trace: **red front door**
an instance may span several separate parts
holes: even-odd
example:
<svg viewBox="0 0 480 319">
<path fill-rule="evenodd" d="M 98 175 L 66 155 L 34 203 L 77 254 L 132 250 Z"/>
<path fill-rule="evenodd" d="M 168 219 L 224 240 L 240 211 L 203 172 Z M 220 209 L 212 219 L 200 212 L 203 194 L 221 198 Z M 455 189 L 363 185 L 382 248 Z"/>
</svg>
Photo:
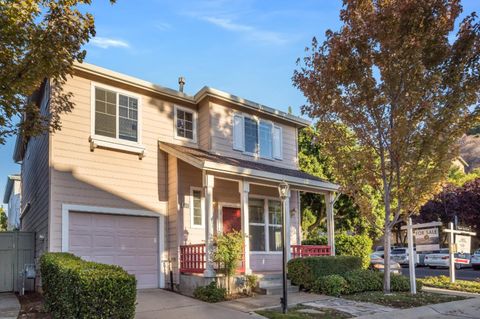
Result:
<svg viewBox="0 0 480 319">
<path fill-rule="evenodd" d="M 224 234 L 229 233 L 235 230 L 239 232 L 241 231 L 241 213 L 240 208 L 223 207 L 222 209 L 223 217 L 223 232 Z"/>
</svg>

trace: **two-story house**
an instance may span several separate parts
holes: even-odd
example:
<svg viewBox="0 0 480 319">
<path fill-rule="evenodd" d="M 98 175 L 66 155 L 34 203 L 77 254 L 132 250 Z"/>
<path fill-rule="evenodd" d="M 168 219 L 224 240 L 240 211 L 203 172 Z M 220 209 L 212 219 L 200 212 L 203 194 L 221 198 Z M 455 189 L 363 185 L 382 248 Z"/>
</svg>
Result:
<svg viewBox="0 0 480 319">
<path fill-rule="evenodd" d="M 287 246 L 301 243 L 299 195 L 301 191 L 327 194 L 330 235 L 333 239 L 333 202 L 338 186 L 299 171 L 297 160 L 297 131 L 310 124 L 306 120 L 206 86 L 193 96 L 102 68 L 84 63 L 75 65 L 73 77 L 66 82 L 65 90 L 72 92 L 75 106 L 72 112 L 62 116 L 62 130 L 26 140 L 19 137 L 14 156 L 15 160 L 22 163 L 23 193 L 21 222 L 23 230 L 36 231 L 37 258 L 44 251 L 66 251 L 94 261 L 117 264 L 136 275 L 139 288 L 163 287 L 169 284 L 169 266 L 174 272 L 173 280 L 181 291 L 191 275 L 215 277 L 215 266 L 208 251 L 216 234 L 237 230 L 245 235 L 242 271 L 246 273 L 281 270 L 281 207 L 277 187 L 282 180 L 290 184 L 290 196 L 287 202 Z M 50 91 L 46 81 L 33 97 L 43 112 L 48 114 Z"/>
<path fill-rule="evenodd" d="M 4 196 L 3 203 L 7 205 L 7 230 L 19 229 L 20 223 L 19 218 L 20 214 L 21 196 L 21 178 L 19 174 L 13 174 L 7 176 L 7 181 Z"/>
</svg>

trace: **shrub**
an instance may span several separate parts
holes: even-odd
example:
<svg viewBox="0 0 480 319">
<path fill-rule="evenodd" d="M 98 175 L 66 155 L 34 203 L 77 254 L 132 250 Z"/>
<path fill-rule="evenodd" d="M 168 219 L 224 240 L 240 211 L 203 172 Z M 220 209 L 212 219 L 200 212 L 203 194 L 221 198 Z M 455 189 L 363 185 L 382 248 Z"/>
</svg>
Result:
<svg viewBox="0 0 480 319">
<path fill-rule="evenodd" d="M 410 291 L 410 278 L 402 275 L 391 274 L 391 291 L 398 292 L 403 292 Z"/>
<path fill-rule="evenodd" d="M 377 274 L 379 273 L 369 270 L 360 269 L 347 272 L 343 276 L 348 284 L 345 290 L 345 294 L 351 294 L 359 292 L 372 291 L 380 291 L 383 287 L 383 283 L 382 278 Z"/>
<path fill-rule="evenodd" d="M 245 285 L 247 292 L 248 293 L 250 294 L 256 287 L 258 283 L 258 276 L 253 274 L 249 275 L 245 275 Z"/>
<path fill-rule="evenodd" d="M 223 301 L 225 300 L 227 292 L 226 289 L 217 286 L 217 282 L 213 281 L 211 283 L 206 286 L 202 286 L 195 288 L 194 292 L 193 293 L 194 297 L 200 300 L 207 302 L 213 303 Z"/>
<path fill-rule="evenodd" d="M 369 267 L 370 261 L 370 253 L 373 243 L 371 239 L 368 235 L 349 235 L 345 233 L 335 235 L 335 251 L 336 255 L 341 256 L 357 256 L 361 258 L 362 262 L 362 267 L 365 269 Z M 320 236 L 314 239 L 303 240 L 302 243 L 304 245 L 327 245 L 327 238 L 324 236 Z"/>
<path fill-rule="evenodd" d="M 324 256 L 322 257 L 311 257 L 291 259 L 288 263 L 288 275 L 294 285 L 298 285 L 302 288 L 309 290 L 313 288 L 314 283 L 321 277 L 335 274 L 342 275 L 350 270 L 361 269 L 362 266 L 360 257 L 348 256 Z"/>
<path fill-rule="evenodd" d="M 241 233 L 237 231 L 233 231 L 233 232 L 217 236 L 215 241 L 216 245 L 216 250 L 214 254 L 214 261 L 219 263 L 227 278 L 227 283 L 228 291 L 230 291 L 230 283 L 231 277 L 235 274 L 238 264 L 242 260 L 243 246 L 243 237 Z"/>
<path fill-rule="evenodd" d="M 312 290 L 315 292 L 337 297 L 344 293 L 347 288 L 347 282 L 342 276 L 338 275 L 330 275 L 324 276 L 316 280 L 313 286 Z"/>
<path fill-rule="evenodd" d="M 431 276 L 433 277 L 428 277 L 421 279 L 423 285 L 431 287 L 448 289 L 452 290 L 468 292 L 475 293 L 480 293 L 480 281 L 476 281 L 456 280 L 455 283 L 450 283 L 449 277 L 445 276 Z"/>
<path fill-rule="evenodd" d="M 40 260 L 40 268 L 45 299 L 46 310 L 52 313 L 53 318 L 87 318 L 134 318 L 135 312 L 136 290 L 136 280 L 134 276 L 129 274 L 120 267 L 85 261 L 80 258 L 68 253 L 44 253 Z"/>
</svg>

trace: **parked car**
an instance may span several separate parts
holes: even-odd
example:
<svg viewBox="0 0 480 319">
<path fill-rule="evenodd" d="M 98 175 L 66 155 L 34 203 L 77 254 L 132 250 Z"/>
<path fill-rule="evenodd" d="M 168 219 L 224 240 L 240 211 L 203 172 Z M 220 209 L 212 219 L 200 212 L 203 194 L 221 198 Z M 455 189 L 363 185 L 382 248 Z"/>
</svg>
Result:
<svg viewBox="0 0 480 319">
<path fill-rule="evenodd" d="M 384 272 L 384 266 L 385 268 L 384 260 L 380 255 L 376 253 L 372 253 L 370 256 L 370 269 L 382 272 Z M 401 265 L 396 262 L 390 261 L 390 273 L 399 274 L 401 274 Z"/>
<path fill-rule="evenodd" d="M 391 255 L 391 260 L 395 262 L 397 262 L 402 266 L 408 266 L 409 264 L 409 257 L 408 248 L 396 248 L 392 250 Z M 414 252 L 414 256 L 415 266 L 417 266 L 418 262 L 418 257 L 415 251 Z"/>
<path fill-rule="evenodd" d="M 384 256 L 384 246 L 376 246 L 374 252 L 374 254 L 376 254 L 383 258 Z M 395 246 L 391 246 L 390 251 L 391 251 L 396 248 L 398 247 Z"/>
<path fill-rule="evenodd" d="M 447 247 L 442 249 L 433 251 L 432 253 L 425 256 L 425 265 L 431 268 L 444 267 L 449 267 L 449 250 Z M 454 256 L 456 258 L 460 258 L 468 260 L 470 262 L 471 258 L 471 254 L 466 253 L 455 253 Z M 469 264 L 455 263 L 455 268 L 458 269 L 465 268 L 469 267 Z"/>
<path fill-rule="evenodd" d="M 477 249 L 473 254 L 471 258 L 471 265 L 474 270 L 480 270 L 480 249 Z"/>
<path fill-rule="evenodd" d="M 426 266 L 425 261 L 425 257 L 430 254 L 434 252 L 431 251 L 420 251 L 422 252 L 417 252 L 418 264 L 417 266 L 422 266 L 422 267 Z"/>
</svg>

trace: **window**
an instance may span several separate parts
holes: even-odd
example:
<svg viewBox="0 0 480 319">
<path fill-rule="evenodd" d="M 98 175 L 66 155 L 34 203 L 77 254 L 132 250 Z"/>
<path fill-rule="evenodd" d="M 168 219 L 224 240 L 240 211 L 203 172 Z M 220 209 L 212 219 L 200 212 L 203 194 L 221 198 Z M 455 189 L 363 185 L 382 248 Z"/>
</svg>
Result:
<svg viewBox="0 0 480 319">
<path fill-rule="evenodd" d="M 251 251 L 262 252 L 270 252 L 281 251 L 282 218 L 280 201 L 269 199 L 268 200 L 255 198 L 249 198 L 249 219 L 250 241 Z"/>
<path fill-rule="evenodd" d="M 257 152 L 258 136 L 258 126 L 257 122 L 253 119 L 245 117 L 247 118 L 244 119 L 245 123 L 244 125 L 245 127 L 244 133 L 245 135 L 244 141 L 245 139 L 245 152 L 249 153 L 253 153 L 252 154 Z"/>
<path fill-rule="evenodd" d="M 203 227 L 204 225 L 204 220 L 202 200 L 202 193 L 201 189 L 192 187 L 190 193 L 191 201 L 190 206 L 191 204 L 191 226 L 194 227 Z"/>
<path fill-rule="evenodd" d="M 175 138 L 190 140 L 196 142 L 196 113 L 192 110 L 183 107 L 175 106 Z"/>
<path fill-rule="evenodd" d="M 95 134 L 108 137 L 136 142 L 138 142 L 138 99 L 110 90 L 98 87 L 95 87 Z"/>
<path fill-rule="evenodd" d="M 249 155 L 258 155 L 262 158 L 271 159 L 282 159 L 282 128 L 273 124 L 272 122 L 264 120 L 259 120 L 255 118 L 239 114 L 234 114 L 233 119 L 233 149 L 242 151 Z"/>
</svg>

